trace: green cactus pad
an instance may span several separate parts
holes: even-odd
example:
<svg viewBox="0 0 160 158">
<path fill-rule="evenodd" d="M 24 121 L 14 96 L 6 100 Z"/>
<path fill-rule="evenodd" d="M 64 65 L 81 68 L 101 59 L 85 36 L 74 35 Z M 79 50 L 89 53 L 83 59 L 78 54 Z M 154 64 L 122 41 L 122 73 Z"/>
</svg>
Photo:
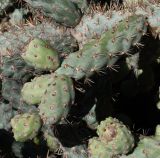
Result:
<svg viewBox="0 0 160 158">
<path fill-rule="evenodd" d="M 22 98 L 26 103 L 31 104 L 39 104 L 41 102 L 41 98 L 48 86 L 48 84 L 49 84 L 54 81 L 52 77 L 52 75 L 42 75 L 38 77 L 36 77 L 30 82 L 25 83 L 21 91 Z"/>
<path fill-rule="evenodd" d="M 98 125 L 97 129 L 97 133 L 99 136 L 100 141 L 102 141 L 105 145 L 108 151 L 112 151 L 112 153 L 113 155 L 126 154 L 131 151 L 134 146 L 134 138 L 130 131 L 123 123 L 116 119 L 111 117 L 108 118 L 107 118 L 103 121 L 101 121 L 100 125 Z"/>
<path fill-rule="evenodd" d="M 64 74 L 74 78 L 77 80 L 84 78 L 88 78 L 95 73 L 101 73 L 106 66 L 111 67 L 116 63 L 119 58 L 130 50 L 132 46 L 137 45 L 141 38 L 146 32 L 147 28 L 145 24 L 146 23 L 146 19 L 144 17 L 140 16 L 133 15 L 128 17 L 120 22 L 113 28 L 109 29 L 109 30 L 102 34 L 100 39 L 93 39 L 88 41 L 78 52 L 70 54 L 62 63 L 61 67 L 56 70 L 57 75 L 58 74 Z"/>
<path fill-rule="evenodd" d="M 74 100 L 75 93 L 74 91 L 73 84 L 71 78 L 68 77 L 64 75 L 58 75 L 60 76 L 54 75 L 54 82 L 48 85 L 48 86 L 43 96 L 42 97 L 41 102 L 38 108 L 39 108 L 41 118 L 42 118 L 45 124 L 54 124 L 58 122 L 65 117 L 66 117 L 70 108 L 69 107 L 71 106 L 69 106 Z"/>
<path fill-rule="evenodd" d="M 16 115 L 15 117 L 11 119 L 11 124 L 13 131 L 15 140 L 21 142 L 25 142 L 27 140 L 32 139 L 37 135 L 39 130 L 41 126 L 41 121 L 40 116 L 34 113 L 30 114 L 31 113 L 26 113 L 24 114 Z"/>
<path fill-rule="evenodd" d="M 108 150 L 103 142 L 102 142 L 97 138 L 96 137 L 89 139 L 88 150 L 88 152 L 89 158 L 113 158 L 113 155 L 111 151 L 108 151 Z"/>
<path fill-rule="evenodd" d="M 52 135 L 48 134 L 50 133 L 45 132 L 44 135 L 44 137 L 46 141 L 48 147 L 50 151 L 54 152 L 58 151 L 58 150 L 60 147 L 60 143 L 57 138 Z"/>
<path fill-rule="evenodd" d="M 24 0 L 27 2 L 33 7 L 36 8 L 41 8 L 44 14 L 49 17 L 53 18 L 56 22 L 60 23 L 66 26 L 72 27 L 77 25 L 79 22 L 81 18 L 81 14 L 82 16 L 80 9 L 72 1 L 68 0 L 46 0 L 48 1 L 42 0 Z"/>
<path fill-rule="evenodd" d="M 26 49 L 26 51 L 22 56 L 27 63 L 37 68 L 45 70 L 56 70 L 60 63 L 57 51 L 56 51 L 49 46 L 48 43 L 40 39 L 36 38 L 30 42 Z"/>
</svg>

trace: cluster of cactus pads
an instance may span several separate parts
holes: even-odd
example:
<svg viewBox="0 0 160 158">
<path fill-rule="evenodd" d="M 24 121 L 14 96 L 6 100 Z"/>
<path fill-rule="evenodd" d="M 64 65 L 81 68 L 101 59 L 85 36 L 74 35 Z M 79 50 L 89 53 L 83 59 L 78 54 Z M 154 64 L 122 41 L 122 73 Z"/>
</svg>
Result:
<svg viewBox="0 0 160 158">
<path fill-rule="evenodd" d="M 0 14 L 1 20 L 0 25 L 0 134 L 3 129 L 14 137 L 11 147 L 13 156 L 20 158 L 31 157 L 36 157 L 32 155 L 26 156 L 23 151 L 29 146 L 27 143 L 31 143 L 40 148 L 50 150 L 46 154 L 48 158 L 58 157 L 67 158 L 160 158 L 160 122 L 158 122 L 158 115 L 160 119 L 160 88 L 160 78 L 159 74 L 160 64 L 159 60 L 160 54 L 160 2 L 149 0 L 125 0 L 121 3 L 113 1 L 111 6 L 96 1 L 78 0 L 25 0 L 21 1 L 13 0 L 0 0 Z M 143 96 L 147 97 L 152 94 L 155 106 L 150 109 L 157 110 L 157 119 L 154 123 L 155 133 L 145 136 L 137 133 L 133 127 L 135 123 L 136 114 L 129 116 L 127 111 L 130 107 L 125 108 L 121 104 L 126 103 L 129 107 L 130 105 L 127 101 L 131 102 L 137 98 Z M 9 27 L 1 29 L 1 27 L 6 27 L 6 22 Z M 151 117 L 155 114 L 148 114 Z"/>
</svg>

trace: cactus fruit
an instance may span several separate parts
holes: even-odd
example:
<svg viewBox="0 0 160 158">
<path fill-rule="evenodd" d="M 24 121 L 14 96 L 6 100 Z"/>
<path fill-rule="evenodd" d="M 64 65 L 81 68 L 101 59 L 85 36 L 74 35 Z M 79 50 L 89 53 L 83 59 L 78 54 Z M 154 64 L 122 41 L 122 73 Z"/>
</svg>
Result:
<svg viewBox="0 0 160 158">
<path fill-rule="evenodd" d="M 87 154 L 86 147 L 85 145 L 79 145 L 75 146 L 71 148 L 64 147 L 63 150 L 63 158 L 88 158 Z"/>
<path fill-rule="evenodd" d="M 11 124 L 13 131 L 15 140 L 21 142 L 25 142 L 26 140 L 33 139 L 38 133 L 41 126 L 41 120 L 39 115 L 35 113 L 29 114 L 31 113 L 23 113 L 25 114 L 20 114 L 15 116 L 15 117 L 11 119 Z"/>
<path fill-rule="evenodd" d="M 75 94 L 72 81 L 71 78 L 68 77 L 64 75 L 58 75 L 53 74 L 53 82 L 49 84 L 43 96 L 42 97 L 41 102 L 38 108 L 39 108 L 41 118 L 43 119 L 45 125 L 46 124 L 53 124 L 58 123 L 62 119 L 67 116 L 68 112 L 69 112 L 70 106 L 69 106 L 74 100 Z"/>
<path fill-rule="evenodd" d="M 28 64 L 33 66 L 38 69 L 47 70 L 56 70 L 60 63 L 59 59 L 58 54 L 55 50 L 50 47 L 48 43 L 40 39 L 39 39 L 35 38 L 37 39 L 32 40 L 29 44 L 26 49 L 26 52 L 22 54 L 22 57 Z"/>
<path fill-rule="evenodd" d="M 76 26 L 79 22 L 81 18 L 82 14 L 80 10 L 76 4 L 69 0 L 46 0 L 48 1 L 40 0 L 24 0 L 28 3 L 33 7 L 36 8 L 41 8 L 44 14 L 49 17 L 53 18 L 56 22 L 60 23 L 66 26 L 72 27 Z"/>
<path fill-rule="evenodd" d="M 62 63 L 61 67 L 56 70 L 57 75 L 58 74 L 64 74 L 74 78 L 78 80 L 82 78 L 88 78 L 96 72 L 101 72 L 101 69 L 105 67 L 105 66 L 109 66 L 110 67 L 114 65 L 116 61 L 120 58 L 120 54 L 123 54 L 128 52 L 133 45 L 137 45 L 142 36 L 145 34 L 147 28 L 145 24 L 146 20 L 143 16 L 131 16 L 120 22 L 115 27 L 115 28 L 110 29 L 104 33 L 102 34 L 100 39 L 97 39 L 91 40 L 83 46 L 83 48 L 78 51 L 78 52 L 70 54 Z"/>
<path fill-rule="evenodd" d="M 99 137 L 99 140 L 105 144 L 105 147 L 109 150 L 107 151 L 112 151 L 112 153 L 113 155 L 126 154 L 132 150 L 134 146 L 134 138 L 130 131 L 123 123 L 116 119 L 111 117 L 107 117 L 104 121 L 101 121 L 100 125 L 98 125 L 97 129 L 97 133 Z"/>
<path fill-rule="evenodd" d="M 48 84 L 50 84 L 54 81 L 52 77 L 52 75 L 42 75 L 38 77 L 36 77 L 30 82 L 25 83 L 23 86 L 22 91 L 21 89 L 22 100 L 29 104 L 39 104 L 41 101 L 42 96 L 46 90 L 48 86 Z"/>
</svg>

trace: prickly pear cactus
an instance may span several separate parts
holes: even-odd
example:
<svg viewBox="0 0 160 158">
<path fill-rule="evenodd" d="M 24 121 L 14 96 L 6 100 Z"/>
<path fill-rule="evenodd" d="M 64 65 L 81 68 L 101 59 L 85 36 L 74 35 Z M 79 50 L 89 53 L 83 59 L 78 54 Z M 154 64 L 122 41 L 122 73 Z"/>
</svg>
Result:
<svg viewBox="0 0 160 158">
<path fill-rule="evenodd" d="M 57 51 L 56 51 L 52 48 L 51 47 L 48 43 L 40 39 L 35 38 L 37 39 L 32 40 L 29 44 L 26 49 L 26 52 L 22 54 L 22 57 L 28 64 L 33 66 L 38 69 L 47 70 L 56 70 L 60 63 L 59 58 Z"/>
<path fill-rule="evenodd" d="M 159 23 L 160 8 L 159 1 L 145 0 L 140 0 L 132 1 L 128 0 L 130 1 L 125 0 L 124 3 L 124 5 L 128 8 L 133 8 L 131 9 L 135 8 L 134 9 L 135 14 L 140 15 L 146 16 L 148 18 L 148 22 L 150 29 L 151 33 L 152 31 L 153 36 L 157 37 L 158 36 L 159 38 L 160 32 L 160 21 Z"/>
<path fill-rule="evenodd" d="M 44 137 L 46 141 L 48 147 L 50 151 L 55 152 L 57 152 L 60 148 L 60 143 L 56 137 L 52 135 L 50 135 L 47 131 L 44 133 Z"/>
<path fill-rule="evenodd" d="M 76 50 L 78 46 L 76 41 L 71 35 L 64 27 L 60 27 L 56 26 L 53 22 L 50 22 L 46 20 L 45 20 L 41 23 L 36 22 L 32 24 L 31 23 L 22 25 L 19 27 L 14 26 L 10 28 L 9 32 L 4 32 L 0 37 L 0 54 L 2 55 L 21 54 L 25 52 L 25 49 L 24 49 L 29 42 L 35 38 L 39 38 L 49 42 L 51 46 L 60 52 L 62 59 L 63 57 L 63 55 L 67 54 Z M 5 42 L 5 46 L 4 44 Z"/>
<path fill-rule="evenodd" d="M 141 38 L 146 32 L 147 28 L 145 24 L 146 20 L 144 17 L 135 15 L 127 18 L 118 23 L 115 27 L 115 28 L 110 29 L 104 33 L 102 35 L 100 39 L 94 39 L 87 42 L 78 52 L 70 54 L 62 63 L 61 67 L 56 70 L 57 75 L 58 74 L 64 74 L 74 78 L 77 80 L 84 78 L 88 78 L 94 74 L 95 73 L 101 73 L 101 72 L 106 66 L 111 67 L 113 66 L 120 57 L 120 55 L 122 55 L 128 52 L 132 46 L 138 45 L 138 43 Z"/>
<path fill-rule="evenodd" d="M 55 81 L 54 80 L 52 75 L 42 75 L 38 77 L 36 77 L 32 80 L 30 81 L 32 82 L 28 82 L 24 84 L 22 90 L 21 89 L 22 100 L 29 104 L 39 104 L 41 101 L 41 99 L 48 86 L 48 84 L 50 84 Z"/>
<path fill-rule="evenodd" d="M 41 72 L 35 71 L 35 69 L 31 66 L 28 65 L 23 59 L 20 55 L 16 54 L 15 54 L 11 56 L 3 56 L 2 59 L 2 65 L 1 70 L 2 68 L 2 72 L 1 74 L 2 78 L 7 78 L 5 79 L 9 78 L 13 80 L 16 80 L 23 83 L 27 82 L 31 78 L 35 75 Z"/>
<path fill-rule="evenodd" d="M 0 121 L 1 119 L 0 125 L 0 129 L 4 129 L 8 131 L 11 129 L 10 121 L 12 117 L 16 114 L 16 111 L 13 110 L 11 105 L 10 104 L 6 104 L 2 102 L 0 102 Z"/>
<path fill-rule="evenodd" d="M 63 75 L 57 75 L 53 74 L 53 82 L 49 84 L 43 96 L 42 97 L 41 102 L 38 108 L 40 112 L 39 113 L 41 117 L 43 120 L 44 124 L 53 124 L 57 123 L 67 116 L 68 112 L 69 112 L 70 106 L 73 102 L 74 100 L 75 94 L 72 81 L 70 77 Z"/>
<path fill-rule="evenodd" d="M 87 149 L 85 145 L 79 145 L 75 146 L 71 148 L 64 147 L 63 150 L 63 158 L 88 158 L 87 151 Z"/>
<path fill-rule="evenodd" d="M 35 113 L 26 113 L 24 114 L 16 115 L 15 117 L 11 119 L 11 125 L 12 127 L 15 140 L 21 142 L 25 142 L 27 140 L 32 139 L 37 135 L 39 130 L 41 126 L 41 120 L 39 115 Z"/>
<path fill-rule="evenodd" d="M 21 89 L 23 85 L 22 83 L 12 79 L 3 79 L 2 84 L 2 95 L 4 99 L 9 101 L 11 106 L 17 109 L 21 107 L 22 106 L 24 106 L 24 102 L 21 99 Z"/>
<path fill-rule="evenodd" d="M 137 157 L 144 158 L 159 158 L 160 154 L 160 147 L 159 143 L 160 145 L 159 124 L 156 129 L 156 133 L 155 136 L 151 136 L 141 137 L 139 142 L 138 143 L 137 147 L 134 149 L 133 153 L 128 155 L 129 156 L 123 156 L 119 158 L 133 158 Z"/>
<path fill-rule="evenodd" d="M 90 139 L 89 138 L 88 149 L 88 157 L 91 158 L 111 158 L 113 157 L 112 152 L 113 151 L 107 150 L 108 149 L 104 146 L 106 145 L 97 138 L 95 137 Z"/>
<path fill-rule="evenodd" d="M 108 118 L 107 118 L 103 121 L 101 121 L 100 125 L 98 125 L 97 129 L 97 133 L 99 137 L 99 140 L 104 143 L 107 149 L 112 152 L 113 155 L 126 154 L 131 151 L 134 146 L 134 138 L 131 132 L 123 123 L 116 119 L 111 117 Z"/>
<path fill-rule="evenodd" d="M 1 0 L 0 3 L 0 15 L 2 15 L 4 13 L 5 9 L 9 7 L 13 4 L 13 0 Z"/>
<path fill-rule="evenodd" d="M 42 0 L 24 0 L 28 3 L 33 7 L 36 8 L 40 8 L 42 9 L 44 14 L 49 17 L 53 18 L 56 22 L 60 23 L 66 26 L 72 27 L 78 24 L 81 18 L 82 14 L 80 10 L 76 4 L 69 0 L 46 0 L 48 1 Z"/>
<path fill-rule="evenodd" d="M 86 121 L 87 124 L 89 128 L 94 129 L 96 129 L 98 125 L 98 122 L 96 118 L 96 103 L 91 109 L 87 115 L 83 117 L 83 120 Z"/>
<path fill-rule="evenodd" d="M 87 8 L 88 8 L 89 2 L 86 0 L 70 0 L 75 3 L 78 7 L 79 8 L 81 9 L 82 13 L 86 12 Z"/>
<path fill-rule="evenodd" d="M 13 13 L 8 16 L 10 16 L 10 20 L 9 21 L 13 26 L 16 25 L 20 25 L 24 23 L 25 23 L 24 15 L 25 16 L 26 16 L 28 12 L 27 10 L 20 8 L 22 9 L 15 9 Z"/>
<path fill-rule="evenodd" d="M 95 8 L 90 8 L 90 12 L 87 12 L 82 18 L 79 24 L 72 30 L 71 31 L 73 36 L 77 39 L 78 43 L 82 45 L 83 46 L 89 39 L 96 38 L 100 38 L 100 37 L 103 33 L 109 29 L 110 29 L 116 26 L 119 22 L 127 17 L 127 13 L 120 11 L 105 11 L 105 9 L 100 7 L 99 9 Z"/>
</svg>

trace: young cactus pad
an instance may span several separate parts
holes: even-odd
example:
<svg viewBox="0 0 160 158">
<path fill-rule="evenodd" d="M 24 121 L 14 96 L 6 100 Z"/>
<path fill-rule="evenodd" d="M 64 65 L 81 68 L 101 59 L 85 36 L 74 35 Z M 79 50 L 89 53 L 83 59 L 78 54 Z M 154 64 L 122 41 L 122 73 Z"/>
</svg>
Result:
<svg viewBox="0 0 160 158">
<path fill-rule="evenodd" d="M 48 86 L 48 84 L 49 84 L 54 81 L 52 77 L 52 75 L 42 75 L 38 77 L 36 77 L 30 82 L 25 83 L 21 91 L 22 97 L 22 98 L 26 103 L 31 104 L 39 104 L 41 100 L 41 98 Z"/>
<path fill-rule="evenodd" d="M 37 38 L 35 38 L 35 39 L 31 41 L 27 47 L 26 51 L 22 56 L 27 63 L 37 68 L 45 70 L 56 70 L 60 63 L 59 59 L 58 54 L 55 50 L 50 47 L 47 42 Z"/>
<path fill-rule="evenodd" d="M 11 120 L 11 127 L 12 125 L 15 140 L 21 142 L 25 142 L 27 140 L 32 139 L 37 135 L 39 130 L 41 126 L 41 120 L 39 115 L 35 113 L 29 114 L 31 113 L 24 113 L 26 114 L 21 114 L 17 115 L 13 118 Z"/>
<path fill-rule="evenodd" d="M 112 151 L 108 150 L 103 142 L 101 142 L 98 138 L 94 137 L 90 139 L 89 138 L 88 150 L 88 154 L 89 158 L 113 158 L 113 156 Z"/>
<path fill-rule="evenodd" d="M 101 142 L 103 142 L 108 150 L 112 151 L 113 155 L 126 154 L 131 151 L 134 146 L 134 138 L 130 131 L 123 123 L 116 119 L 111 117 L 108 118 L 106 118 L 103 122 L 102 120 L 100 124 L 97 128 L 97 133 Z"/>
<path fill-rule="evenodd" d="M 48 86 L 43 96 L 42 97 L 41 102 L 39 106 L 40 115 L 43 120 L 45 124 L 54 124 L 58 122 L 65 117 L 66 117 L 69 111 L 69 106 L 74 100 L 75 94 L 73 86 L 72 79 L 64 75 L 57 75 L 59 76 L 54 75 L 54 82 L 48 85 Z"/>
</svg>

